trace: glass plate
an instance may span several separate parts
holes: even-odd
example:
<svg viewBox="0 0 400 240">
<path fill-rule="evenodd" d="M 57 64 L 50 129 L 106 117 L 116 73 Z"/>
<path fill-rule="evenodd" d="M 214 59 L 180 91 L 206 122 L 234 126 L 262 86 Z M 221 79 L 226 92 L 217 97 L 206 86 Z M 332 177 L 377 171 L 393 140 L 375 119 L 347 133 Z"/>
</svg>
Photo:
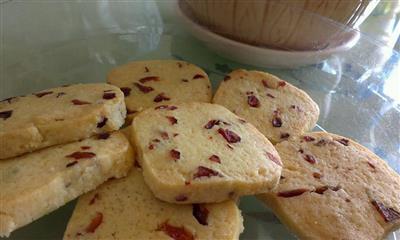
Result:
<svg viewBox="0 0 400 240">
<path fill-rule="evenodd" d="M 359 42 L 351 51 L 334 56 L 319 64 L 292 70 L 282 70 L 261 68 L 237 63 L 217 55 L 200 42 L 182 30 L 173 19 L 163 22 L 156 4 L 152 1 L 100 2 L 94 1 L 82 2 L 52 2 L 40 1 L 27 2 L 5 1 L 1 4 L 2 26 L 0 99 L 37 91 L 47 88 L 70 83 L 104 82 L 106 74 L 113 67 L 130 61 L 142 59 L 178 59 L 191 62 L 203 68 L 209 74 L 214 91 L 224 75 L 236 68 L 256 69 L 270 72 L 306 91 L 319 105 L 321 113 L 316 129 L 330 131 L 356 140 L 366 146 L 388 162 L 393 169 L 400 173 L 400 77 L 400 55 L 387 47 L 362 34 Z M 253 197 L 242 197 L 240 207 L 243 213 L 245 230 L 239 239 L 296 239 L 271 212 Z M 64 230 L 75 205 L 75 200 L 59 209 L 12 233 L 10 239 L 62 239 Z M 393 240 L 400 237 L 400 232 L 389 234 L 388 239 Z"/>
</svg>

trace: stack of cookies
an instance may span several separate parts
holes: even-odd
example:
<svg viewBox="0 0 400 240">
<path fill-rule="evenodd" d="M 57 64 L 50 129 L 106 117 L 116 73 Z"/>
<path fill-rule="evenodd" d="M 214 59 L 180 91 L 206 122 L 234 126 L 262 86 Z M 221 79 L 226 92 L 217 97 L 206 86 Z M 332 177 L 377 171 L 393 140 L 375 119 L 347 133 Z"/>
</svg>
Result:
<svg viewBox="0 0 400 240">
<path fill-rule="evenodd" d="M 318 132 L 308 133 L 317 123 L 319 112 L 317 104 L 303 91 L 272 75 L 256 71 L 235 70 L 224 78 L 213 98 L 208 75 L 195 65 L 180 61 L 164 60 L 134 62 L 115 68 L 109 73 L 106 84 L 81 84 L 50 89 L 27 96 L 6 99 L 0 103 L 0 166 L 2 194 L 0 200 L 0 236 L 7 236 L 14 230 L 29 223 L 80 196 L 64 235 L 64 239 L 237 239 L 243 230 L 243 221 L 237 202 L 242 195 L 255 195 L 275 212 L 282 222 L 302 239 L 380 239 L 400 225 L 400 177 L 382 160 L 367 149 L 349 139 L 334 134 Z"/>
</svg>

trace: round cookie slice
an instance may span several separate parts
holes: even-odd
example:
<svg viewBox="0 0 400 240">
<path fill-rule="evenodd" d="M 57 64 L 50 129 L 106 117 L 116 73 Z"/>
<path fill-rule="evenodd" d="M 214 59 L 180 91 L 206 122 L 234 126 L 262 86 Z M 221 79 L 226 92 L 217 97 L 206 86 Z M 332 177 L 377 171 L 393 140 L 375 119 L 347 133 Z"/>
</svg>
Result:
<svg viewBox="0 0 400 240">
<path fill-rule="evenodd" d="M 400 226 L 400 176 L 389 167 L 386 162 L 381 159 L 366 148 L 351 140 L 334 134 L 320 132 L 311 133 L 277 144 L 276 147 L 282 159 L 284 167 L 279 185 L 274 191 L 259 196 L 259 198 L 267 203 L 284 224 L 302 239 L 383 239 L 388 232 Z"/>
<path fill-rule="evenodd" d="M 179 204 L 219 202 L 239 196 L 266 192 L 275 187 L 280 177 L 281 167 L 280 158 L 272 144 L 252 125 L 241 119 L 222 106 L 214 104 L 194 103 L 161 106 L 147 110 L 136 116 L 133 122 L 132 137 L 138 151 L 139 162 L 143 168 L 144 179 L 157 198 L 165 201 Z"/>
<path fill-rule="evenodd" d="M 147 108 L 168 104 L 183 102 L 189 102 L 193 101 L 202 102 L 210 102 L 212 97 L 212 93 L 208 76 L 203 70 L 196 66 L 186 62 L 174 60 L 153 60 L 149 61 L 140 61 L 132 62 L 122 66 L 117 67 L 111 70 L 107 78 L 107 82 L 113 85 L 120 87 L 125 96 L 125 101 L 127 108 L 127 115 L 129 122 L 139 112 Z"/>
<path fill-rule="evenodd" d="M 223 79 L 213 99 L 213 102 L 224 106 L 239 116 L 244 118 L 250 122 L 268 138 L 273 144 L 287 139 L 292 136 L 298 136 L 314 127 L 319 117 L 319 110 L 318 106 L 305 92 L 286 82 L 268 73 L 256 71 L 248 71 L 240 69 L 232 72 Z"/>
</svg>

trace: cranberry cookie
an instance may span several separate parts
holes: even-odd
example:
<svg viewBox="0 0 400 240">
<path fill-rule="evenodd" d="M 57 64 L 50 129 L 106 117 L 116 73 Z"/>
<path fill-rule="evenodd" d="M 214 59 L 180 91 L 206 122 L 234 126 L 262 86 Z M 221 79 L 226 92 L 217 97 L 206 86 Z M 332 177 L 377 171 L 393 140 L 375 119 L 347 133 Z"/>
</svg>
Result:
<svg viewBox="0 0 400 240">
<path fill-rule="evenodd" d="M 287 139 L 291 136 L 297 136 L 313 128 L 318 120 L 319 112 L 318 106 L 305 92 L 286 82 L 270 74 L 257 71 L 248 71 L 239 69 L 232 72 L 222 81 L 213 99 L 213 102 L 224 106 L 239 116 L 244 118 L 250 122 L 268 138 L 273 144 Z"/>
<path fill-rule="evenodd" d="M 283 222 L 302 239 L 383 239 L 388 232 L 400 226 L 400 176 L 389 167 L 386 162 L 381 159 L 366 148 L 351 140 L 334 134 L 320 132 L 311 133 L 277 144 L 276 147 L 282 159 L 284 167 L 279 185 L 275 190 L 269 193 L 260 195 L 260 199 L 266 202 Z"/>
<path fill-rule="evenodd" d="M 225 108 L 219 105 L 207 103 L 187 103 L 183 104 L 159 106 L 145 111 L 136 116 L 133 122 L 132 136 L 138 151 L 138 159 L 143 169 L 144 177 L 146 182 L 157 198 L 168 202 L 184 204 L 191 203 L 198 203 L 219 202 L 239 196 L 266 192 L 275 187 L 280 177 L 281 167 L 280 158 L 272 144 L 254 127 Z"/>
</svg>

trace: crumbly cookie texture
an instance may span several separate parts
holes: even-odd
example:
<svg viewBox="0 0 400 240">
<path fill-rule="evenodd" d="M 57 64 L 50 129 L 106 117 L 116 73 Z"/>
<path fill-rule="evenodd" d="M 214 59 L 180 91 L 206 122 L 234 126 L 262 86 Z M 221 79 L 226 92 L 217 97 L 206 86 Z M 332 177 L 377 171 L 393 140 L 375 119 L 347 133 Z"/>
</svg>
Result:
<svg viewBox="0 0 400 240">
<path fill-rule="evenodd" d="M 127 110 L 128 122 L 131 121 L 136 114 L 145 109 L 161 105 L 195 101 L 200 102 L 210 102 L 212 97 L 212 92 L 209 79 L 206 73 L 200 68 L 192 64 L 183 61 L 171 60 L 153 60 L 149 61 L 140 61 L 132 62 L 122 66 L 117 67 L 110 71 L 107 78 L 107 82 L 121 88 L 125 95 L 125 99 Z"/>
<path fill-rule="evenodd" d="M 80 195 L 93 189 L 108 179 L 126 176 L 133 163 L 133 151 L 124 135 L 116 132 L 111 134 L 103 133 L 92 138 L 77 142 L 51 147 L 18 157 L 0 161 L 0 187 L 1 191 L 0 206 L 0 236 L 8 236 L 12 231 L 29 223 L 67 203 Z"/>
<path fill-rule="evenodd" d="M 117 87 L 106 84 L 98 83 L 96 84 L 80 84 L 49 89 L 25 96 L 6 99 L 0 102 L 0 159 L 4 159 L 12 157 L 53 145 L 66 143 L 90 137 L 95 134 L 116 130 L 124 123 L 126 112 L 123 93 Z"/>
<path fill-rule="evenodd" d="M 239 116 L 247 120 L 251 123 L 259 130 L 273 143 L 277 143 L 287 139 L 293 136 L 298 136 L 314 127 L 319 117 L 319 109 L 317 104 L 303 91 L 273 75 L 264 72 L 256 71 L 248 71 L 240 69 L 232 72 L 223 79 L 213 99 L 213 102 L 224 106 Z"/>
<path fill-rule="evenodd" d="M 184 204 L 195 203 L 219 202 L 229 199 L 234 199 L 238 196 L 266 192 L 275 187 L 279 179 L 281 171 L 281 164 L 279 156 L 272 144 L 257 129 L 222 106 L 208 103 L 194 103 L 161 106 L 149 109 L 136 116 L 133 122 L 132 137 L 137 149 L 139 163 L 142 166 L 145 180 L 157 198 L 168 202 Z"/>
<path fill-rule="evenodd" d="M 276 147 L 281 157 L 284 167 L 279 185 L 274 191 L 259 196 L 267 205 L 271 207 L 284 224 L 302 239 L 383 239 L 390 231 L 400 227 L 400 176 L 388 166 L 386 162 L 381 159 L 366 148 L 351 140 L 334 134 L 319 132 L 308 134 L 277 144 Z"/>
<path fill-rule="evenodd" d="M 76 239 L 135 239 L 139 240 L 146 239 L 183 239 L 187 240 L 200 239 L 223 239 L 230 240 L 239 239 L 239 235 L 243 229 L 241 213 L 234 201 L 229 200 L 222 203 L 207 204 L 180 205 L 167 203 L 159 200 L 155 197 L 145 183 L 140 169 L 134 167 L 127 177 L 108 181 L 95 190 L 80 197 L 75 209 L 69 222 L 63 240 Z"/>
</svg>

